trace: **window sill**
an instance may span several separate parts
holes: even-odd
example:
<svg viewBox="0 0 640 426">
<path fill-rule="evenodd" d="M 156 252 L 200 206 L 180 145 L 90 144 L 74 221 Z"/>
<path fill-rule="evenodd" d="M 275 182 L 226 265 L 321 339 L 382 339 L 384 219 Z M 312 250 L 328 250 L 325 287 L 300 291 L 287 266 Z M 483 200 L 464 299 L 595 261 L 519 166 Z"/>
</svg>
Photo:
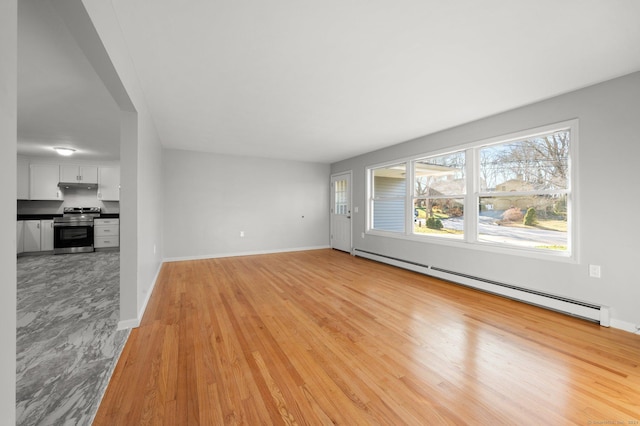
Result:
<svg viewBox="0 0 640 426">
<path fill-rule="evenodd" d="M 471 242 L 457 238 L 451 237 L 443 237 L 409 234 L 402 234 L 393 232 L 374 230 L 369 230 L 364 233 L 368 236 L 383 237 L 428 244 L 448 246 L 460 249 L 466 249 L 511 256 L 516 256 L 542 260 L 573 264 L 578 264 L 575 254 L 566 253 L 557 251 L 543 251 L 521 247 L 513 247 L 495 243 L 480 241 Z"/>
</svg>

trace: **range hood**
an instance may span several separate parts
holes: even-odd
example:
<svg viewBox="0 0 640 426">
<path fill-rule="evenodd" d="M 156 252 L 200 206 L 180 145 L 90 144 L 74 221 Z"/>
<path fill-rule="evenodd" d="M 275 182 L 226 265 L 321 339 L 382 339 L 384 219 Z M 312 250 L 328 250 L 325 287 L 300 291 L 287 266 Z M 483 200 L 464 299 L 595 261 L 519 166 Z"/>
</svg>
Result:
<svg viewBox="0 0 640 426">
<path fill-rule="evenodd" d="M 58 187 L 63 190 L 68 189 L 97 189 L 98 186 L 97 183 L 91 183 L 71 182 L 59 182 Z"/>
</svg>

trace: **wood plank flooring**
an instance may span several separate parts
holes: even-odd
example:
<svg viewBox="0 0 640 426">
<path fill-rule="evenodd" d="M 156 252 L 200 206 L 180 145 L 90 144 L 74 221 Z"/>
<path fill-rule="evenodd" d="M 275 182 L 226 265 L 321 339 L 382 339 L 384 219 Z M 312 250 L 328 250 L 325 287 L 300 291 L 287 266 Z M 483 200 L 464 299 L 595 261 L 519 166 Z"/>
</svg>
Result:
<svg viewBox="0 0 640 426">
<path fill-rule="evenodd" d="M 556 424 L 637 424 L 640 420 L 640 337 L 417 274 L 331 250 L 301 252 L 168 263 L 164 265 L 141 326 L 131 332 L 93 425 L 163 425 L 281 424 L 289 425 Z"/>
</svg>

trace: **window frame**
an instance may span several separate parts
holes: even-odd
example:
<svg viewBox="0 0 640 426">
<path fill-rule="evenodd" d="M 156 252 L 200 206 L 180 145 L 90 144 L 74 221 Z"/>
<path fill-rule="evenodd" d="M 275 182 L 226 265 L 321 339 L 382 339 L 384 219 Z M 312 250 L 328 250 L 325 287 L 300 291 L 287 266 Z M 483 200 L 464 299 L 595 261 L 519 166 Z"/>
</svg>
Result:
<svg viewBox="0 0 640 426">
<path fill-rule="evenodd" d="M 579 262 L 578 243 L 579 236 L 577 231 L 579 223 L 578 194 L 578 166 L 579 123 L 577 118 L 556 123 L 484 139 L 447 148 L 428 152 L 365 167 L 367 198 L 366 225 L 365 234 L 416 241 L 432 244 L 438 244 L 482 251 L 573 263 Z M 546 250 L 522 247 L 496 242 L 480 241 L 478 231 L 480 197 L 485 196 L 496 196 L 496 192 L 480 192 L 480 151 L 483 147 L 530 139 L 560 131 L 570 131 L 567 190 L 545 191 L 566 193 L 567 201 L 567 251 Z M 465 169 L 466 191 L 464 196 L 452 198 L 464 198 L 464 238 L 448 238 L 436 235 L 422 234 L 418 235 L 413 232 L 415 183 L 414 162 L 423 159 L 445 155 L 462 151 L 465 155 Z M 405 216 L 405 232 L 386 231 L 373 229 L 373 206 L 372 195 L 374 170 L 395 165 L 405 163 L 407 180 L 406 185 Z M 525 191 L 526 194 L 538 193 L 541 191 Z"/>
</svg>

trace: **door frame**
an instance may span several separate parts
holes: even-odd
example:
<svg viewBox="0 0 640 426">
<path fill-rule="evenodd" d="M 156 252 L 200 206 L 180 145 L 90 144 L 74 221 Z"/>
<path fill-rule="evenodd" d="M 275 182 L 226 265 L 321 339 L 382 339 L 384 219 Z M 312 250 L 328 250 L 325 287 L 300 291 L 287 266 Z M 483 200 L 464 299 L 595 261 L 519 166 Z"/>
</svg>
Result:
<svg viewBox="0 0 640 426">
<path fill-rule="evenodd" d="M 335 196 L 335 192 L 333 187 L 334 179 L 344 175 L 348 175 L 348 201 L 349 207 L 348 214 L 350 215 L 349 224 L 349 253 L 353 255 L 353 174 L 352 170 L 342 171 L 343 172 L 333 173 L 330 176 L 330 246 L 333 250 L 333 239 L 332 237 L 334 229 L 334 218 Z"/>
</svg>

